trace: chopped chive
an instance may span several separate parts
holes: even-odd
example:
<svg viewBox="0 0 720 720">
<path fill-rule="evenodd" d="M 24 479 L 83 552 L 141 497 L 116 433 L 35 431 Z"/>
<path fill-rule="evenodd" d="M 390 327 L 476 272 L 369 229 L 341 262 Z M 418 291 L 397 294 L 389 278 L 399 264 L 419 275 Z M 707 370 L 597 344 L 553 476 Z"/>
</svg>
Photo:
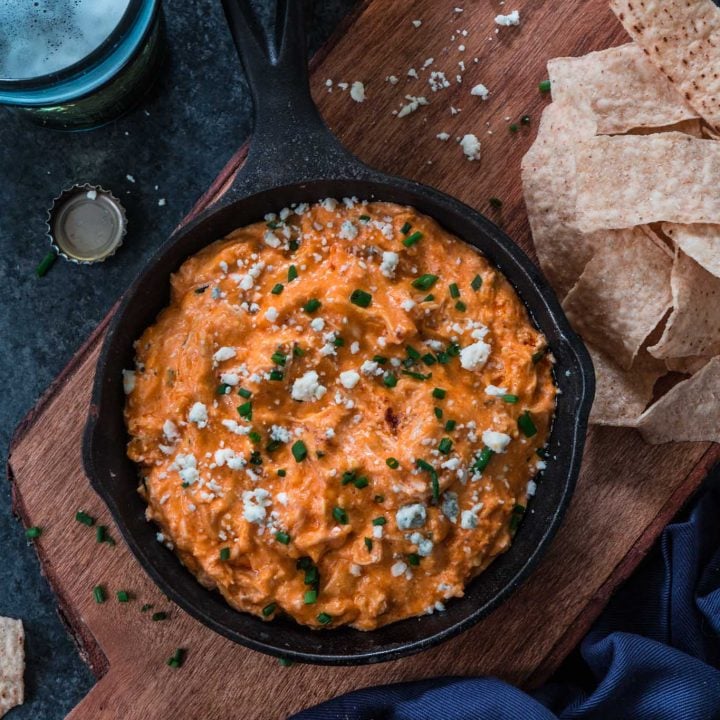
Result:
<svg viewBox="0 0 720 720">
<path fill-rule="evenodd" d="M 141 606 L 140 610 L 143 614 L 144 613 L 153 608 L 155 606 L 151 603 L 146 603 Z"/>
<path fill-rule="evenodd" d="M 437 361 L 441 364 L 447 364 L 449 363 L 451 359 L 449 354 L 445 351 L 441 351 L 436 354 Z"/>
<path fill-rule="evenodd" d="M 268 617 L 274 613 L 277 607 L 277 603 L 273 602 L 264 607 L 261 612 L 264 617 Z"/>
<path fill-rule="evenodd" d="M 241 417 L 247 420 L 252 420 L 252 403 L 248 401 L 248 402 L 244 403 L 237 407 L 237 411 Z"/>
<path fill-rule="evenodd" d="M 280 657 L 278 660 L 280 666 L 285 667 L 290 667 L 293 665 L 293 661 L 287 658 Z"/>
<path fill-rule="evenodd" d="M 502 200 L 496 197 L 491 197 L 488 201 L 492 208 L 498 209 L 502 208 L 503 204 Z"/>
<path fill-rule="evenodd" d="M 272 440 L 268 442 L 265 448 L 266 452 L 271 453 L 275 451 L 281 447 L 283 443 L 279 440 Z"/>
<path fill-rule="evenodd" d="M 517 395 L 511 394 L 505 394 L 501 396 L 501 398 L 504 402 L 511 404 L 515 404 L 519 401 L 519 397 Z"/>
<path fill-rule="evenodd" d="M 389 388 L 394 388 L 397 384 L 397 377 L 392 373 L 388 373 L 384 376 L 383 381 L 384 385 Z"/>
<path fill-rule="evenodd" d="M 306 353 L 306 352 L 300 345 L 296 344 L 293 347 L 293 356 L 298 357 L 303 357 Z"/>
<path fill-rule="evenodd" d="M 123 603 L 128 603 L 130 599 L 129 593 L 126 591 L 121 590 L 116 592 L 116 595 L 118 602 Z"/>
<path fill-rule="evenodd" d="M 478 274 L 473 279 L 471 283 L 471 285 L 472 289 L 476 292 L 482 287 L 483 281 L 482 277 Z"/>
<path fill-rule="evenodd" d="M 459 300 L 455 303 L 455 309 L 459 311 L 460 312 L 465 312 L 467 308 L 466 304 Z"/>
<path fill-rule="evenodd" d="M 167 619 L 168 615 L 168 613 L 163 611 L 152 613 L 151 620 L 155 622 L 159 621 L 163 621 Z"/>
<path fill-rule="evenodd" d="M 284 545 L 288 545 L 290 543 L 291 539 L 290 535 L 283 531 L 277 531 L 274 536 L 276 540 L 280 543 Z"/>
<path fill-rule="evenodd" d="M 209 287 L 208 285 L 204 285 L 197 288 L 195 288 L 194 293 L 199 295 L 204 293 L 207 289 Z"/>
<path fill-rule="evenodd" d="M 526 125 L 530 124 L 531 120 L 531 117 L 528 115 L 523 115 L 521 118 L 521 123 Z"/>
<path fill-rule="evenodd" d="M 459 344 L 455 342 L 451 342 L 447 349 L 447 352 L 450 356 L 455 357 L 459 356 L 460 352 L 460 348 Z"/>
<path fill-rule="evenodd" d="M 283 291 L 285 286 L 281 283 L 276 283 L 271 290 L 271 294 L 276 295 L 280 295 Z"/>
<path fill-rule="evenodd" d="M 75 520 L 87 526 L 92 526 L 95 522 L 94 518 L 83 511 L 77 511 L 75 516 Z"/>
<path fill-rule="evenodd" d="M 457 283 L 451 283 L 449 286 L 450 297 L 455 298 L 459 298 L 460 296 L 460 291 L 458 286 Z"/>
<path fill-rule="evenodd" d="M 401 228 L 401 233 L 405 235 L 407 235 L 410 231 L 412 227 L 412 226 L 409 222 L 405 222 Z"/>
<path fill-rule="evenodd" d="M 417 380 L 424 381 L 429 379 L 432 377 L 432 373 L 424 374 L 417 372 L 406 370 L 401 370 L 402 374 L 413 378 Z"/>
<path fill-rule="evenodd" d="M 343 486 L 348 484 L 354 482 L 356 475 L 356 471 L 352 470 L 348 470 L 342 473 L 341 479 L 341 483 Z"/>
<path fill-rule="evenodd" d="M 423 232 L 417 231 L 403 239 L 402 243 L 406 247 L 410 247 L 420 241 L 423 237 Z"/>
<path fill-rule="evenodd" d="M 343 347 L 345 344 L 345 339 L 340 336 L 336 336 L 333 341 L 333 345 L 336 347 Z"/>
<path fill-rule="evenodd" d="M 429 472 L 434 470 L 434 467 L 429 463 L 423 459 L 417 458 L 415 461 L 417 467 L 421 469 Z"/>
<path fill-rule="evenodd" d="M 444 399 L 446 396 L 447 391 L 444 389 L 437 387 L 435 388 L 434 388 L 432 392 L 432 396 L 437 399 Z"/>
<path fill-rule="evenodd" d="M 360 215 L 358 219 L 360 221 L 366 223 L 370 221 L 371 219 L 372 218 L 368 215 Z"/>
<path fill-rule="evenodd" d="M 298 248 L 299 247 L 299 243 L 297 239 L 289 240 L 288 247 L 291 252 L 295 252 Z"/>
<path fill-rule="evenodd" d="M 182 648 L 178 648 L 173 655 L 167 661 L 167 665 L 171 667 L 176 669 L 181 668 L 183 664 L 186 651 Z"/>
<path fill-rule="evenodd" d="M 42 532 L 41 528 L 37 526 L 34 526 L 27 528 L 25 532 L 26 538 L 31 539 L 35 539 L 39 538 Z"/>
<path fill-rule="evenodd" d="M 435 298 L 433 294 L 428 294 L 423 300 L 422 302 L 431 302 L 435 300 Z"/>
<path fill-rule="evenodd" d="M 298 439 L 292 446 L 291 451 L 297 463 L 304 461 L 306 458 L 308 453 L 307 448 L 304 442 Z"/>
<path fill-rule="evenodd" d="M 430 366 L 434 365 L 437 361 L 436 357 L 431 353 L 427 353 L 422 356 L 422 360 L 426 365 Z"/>
<path fill-rule="evenodd" d="M 301 570 L 307 570 L 312 566 L 312 562 L 311 558 L 307 556 L 304 556 L 297 559 L 296 564 L 296 569 Z"/>
<path fill-rule="evenodd" d="M 411 346 L 407 345 L 406 348 L 407 355 L 414 360 L 420 360 L 421 356 L 421 355 L 416 349 Z"/>
<path fill-rule="evenodd" d="M 249 439 L 254 443 L 259 443 L 262 439 L 262 437 L 258 431 L 254 430 L 253 430 L 248 433 L 248 435 Z"/>
<path fill-rule="evenodd" d="M 471 469 L 481 472 L 487 467 L 495 452 L 489 448 L 485 447 L 481 452 L 474 463 Z"/>
<path fill-rule="evenodd" d="M 305 591 L 304 596 L 304 604 L 316 604 L 318 596 L 318 592 L 316 589 L 313 589 Z"/>
<path fill-rule="evenodd" d="M 348 524 L 349 520 L 347 513 L 343 508 L 337 506 L 333 508 L 332 514 L 334 519 L 340 524 L 344 525 Z"/>
<path fill-rule="evenodd" d="M 294 280 L 298 277 L 298 272 L 296 266 L 293 264 L 291 264 L 288 269 L 288 271 L 287 278 L 288 282 L 292 282 Z"/>
<path fill-rule="evenodd" d="M 435 407 L 434 410 L 435 417 L 439 420 L 442 420 L 443 416 L 443 412 L 442 408 L 438 407 Z"/>
<path fill-rule="evenodd" d="M 417 567 L 420 563 L 420 556 L 416 553 L 411 553 L 407 555 L 407 561 L 409 565 Z"/>
<path fill-rule="evenodd" d="M 381 494 L 378 494 L 374 496 L 374 502 L 379 503 L 383 503 L 385 499 L 385 496 Z"/>
<path fill-rule="evenodd" d="M 510 532 L 514 534 L 517 530 L 523 518 L 525 511 L 525 507 L 517 503 L 513 508 L 510 518 L 509 528 Z"/>
<path fill-rule="evenodd" d="M 455 429 L 456 425 L 457 424 L 455 420 L 449 419 L 445 424 L 444 428 L 446 431 L 451 432 Z"/>
<path fill-rule="evenodd" d="M 332 620 L 332 616 L 324 612 L 321 613 L 317 615 L 317 620 L 321 625 L 325 625 L 329 624 Z"/>
<path fill-rule="evenodd" d="M 392 457 L 388 457 L 386 460 L 386 465 L 392 469 L 396 469 L 398 468 L 400 464 L 398 460 L 396 458 Z"/>
<path fill-rule="evenodd" d="M 440 489 L 438 475 L 434 469 L 431 474 L 431 484 L 433 501 L 436 503 L 439 501 L 440 495 Z"/>
<path fill-rule="evenodd" d="M 307 301 L 303 307 L 304 312 L 308 314 L 312 314 L 316 312 L 322 305 L 321 301 L 316 298 L 312 298 Z"/>
<path fill-rule="evenodd" d="M 286 364 L 286 355 L 280 351 L 276 351 L 271 355 L 271 359 L 275 364 L 283 366 Z"/>
<path fill-rule="evenodd" d="M 249 390 L 242 388 L 241 387 L 238 391 L 238 395 L 246 399 L 248 399 L 252 396 L 252 392 Z"/>
<path fill-rule="evenodd" d="M 256 451 L 252 451 L 249 460 L 250 464 L 257 466 L 262 465 L 263 463 L 262 457 L 259 451 L 255 450 Z M 253 433 L 250 434 L 251 439 L 255 442 L 260 440 L 259 434 L 256 433 L 257 437 L 257 441 L 252 437 Z"/>
<path fill-rule="evenodd" d="M 523 434 L 527 437 L 532 437 L 537 433 L 537 429 L 533 421 L 529 411 L 526 410 L 517 420 L 518 427 Z"/>
<path fill-rule="evenodd" d="M 443 437 L 438 446 L 438 450 L 442 453 L 447 455 L 451 452 L 453 444 L 452 440 L 447 437 Z"/>
<path fill-rule="evenodd" d="M 366 537 L 365 536 L 364 541 L 365 546 L 368 551 L 368 552 L 372 552 L 373 546 L 373 541 L 370 537 Z"/>
<path fill-rule="evenodd" d="M 372 302 L 372 295 L 369 293 L 361 289 L 355 289 L 350 296 L 350 302 L 360 307 L 366 308 L 370 306 Z"/>
<path fill-rule="evenodd" d="M 540 82 L 538 87 L 539 87 L 540 92 L 544 92 L 542 93 L 549 92 L 551 89 L 551 80 L 547 79 Z"/>
<path fill-rule="evenodd" d="M 372 525 L 375 526 L 381 526 L 385 525 L 387 521 L 385 517 L 381 516 L 377 517 L 372 520 Z"/>
<path fill-rule="evenodd" d="M 93 588 L 93 596 L 97 604 L 101 604 L 105 602 L 106 598 L 106 594 L 102 586 L 98 585 Z"/>
<path fill-rule="evenodd" d="M 358 489 L 362 489 L 368 486 L 370 480 L 366 476 L 362 476 L 354 480 L 353 485 Z"/>
<path fill-rule="evenodd" d="M 518 131 L 519 127 L 517 124 L 513 123 L 509 125 L 509 130 L 511 133 L 515 133 Z"/>
<path fill-rule="evenodd" d="M 96 543 L 104 543 L 107 539 L 107 528 L 101 524 L 96 527 Z"/>
<path fill-rule="evenodd" d="M 388 363 L 388 358 L 380 355 L 377 355 L 373 356 L 372 360 L 380 365 L 384 365 Z"/>
<path fill-rule="evenodd" d="M 288 474 L 287 473 L 286 469 L 282 468 L 281 468 L 277 470 L 277 475 L 280 477 L 284 477 Z"/>
<path fill-rule="evenodd" d="M 317 566 L 311 565 L 305 569 L 304 583 L 308 585 L 314 585 L 319 582 L 319 572 Z"/>
<path fill-rule="evenodd" d="M 226 561 L 230 559 L 230 548 L 226 547 L 224 547 L 220 549 L 219 555 L 219 559 L 222 561 Z"/>
<path fill-rule="evenodd" d="M 220 395 L 224 395 L 229 393 L 231 389 L 231 386 L 225 383 L 222 383 L 217 386 L 216 390 L 216 394 Z"/>
<path fill-rule="evenodd" d="M 278 369 L 272 369 L 269 374 L 269 381 L 282 381 L 284 377 L 284 372 Z"/>
<path fill-rule="evenodd" d="M 37 266 L 35 271 L 38 278 L 42 277 L 46 275 L 46 274 L 55 262 L 57 258 L 57 255 L 55 251 L 49 251 L 45 256 L 40 262 Z"/>
<path fill-rule="evenodd" d="M 547 346 L 533 354 L 531 359 L 533 364 L 537 364 L 539 362 L 544 358 L 548 351 Z"/>
<path fill-rule="evenodd" d="M 438 275 L 428 274 L 424 274 L 412 281 L 412 286 L 417 289 L 425 291 L 429 290 L 436 282 L 438 279 Z"/>
</svg>

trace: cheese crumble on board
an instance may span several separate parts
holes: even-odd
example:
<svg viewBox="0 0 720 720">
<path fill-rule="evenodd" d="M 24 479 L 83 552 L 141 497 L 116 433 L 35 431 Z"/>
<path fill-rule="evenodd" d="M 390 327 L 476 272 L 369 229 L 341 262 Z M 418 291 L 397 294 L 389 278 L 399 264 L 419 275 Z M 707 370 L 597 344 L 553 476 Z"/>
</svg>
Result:
<svg viewBox="0 0 720 720">
<path fill-rule="evenodd" d="M 185 262 L 172 279 L 171 303 L 136 343 L 136 366 L 124 374 L 130 458 L 140 466 L 141 492 L 162 539 L 205 586 L 217 589 L 232 607 L 270 620 L 282 613 L 314 628 L 350 625 L 364 631 L 423 613 L 463 594 L 465 584 L 509 547 L 538 468 L 537 450 L 545 445 L 555 403 L 551 357 L 510 284 L 483 256 L 411 208 L 349 198 L 287 208 L 216 242 Z"/>
</svg>

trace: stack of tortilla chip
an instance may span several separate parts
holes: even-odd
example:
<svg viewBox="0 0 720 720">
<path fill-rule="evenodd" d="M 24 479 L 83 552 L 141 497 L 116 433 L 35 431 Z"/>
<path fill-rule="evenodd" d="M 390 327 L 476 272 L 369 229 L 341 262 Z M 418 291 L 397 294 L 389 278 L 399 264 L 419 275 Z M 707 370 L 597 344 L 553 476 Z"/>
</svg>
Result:
<svg viewBox="0 0 720 720">
<path fill-rule="evenodd" d="M 683 440 L 720 440 L 720 141 L 720 10 L 709 0 L 611 0 L 611 7 L 635 42 L 576 58 L 557 58 L 548 63 L 553 102 L 544 112 L 536 141 L 523 159 L 522 174 L 526 202 L 538 258 L 545 273 L 559 295 L 571 323 L 588 344 L 596 367 L 597 390 L 591 423 L 637 427 L 649 443 Z"/>
<path fill-rule="evenodd" d="M 6 714 L 13 707 L 22 704 L 24 696 L 24 684 L 23 680 L 24 666 L 24 633 L 22 621 L 4 617 L 0 617 L 0 717 Z"/>
</svg>

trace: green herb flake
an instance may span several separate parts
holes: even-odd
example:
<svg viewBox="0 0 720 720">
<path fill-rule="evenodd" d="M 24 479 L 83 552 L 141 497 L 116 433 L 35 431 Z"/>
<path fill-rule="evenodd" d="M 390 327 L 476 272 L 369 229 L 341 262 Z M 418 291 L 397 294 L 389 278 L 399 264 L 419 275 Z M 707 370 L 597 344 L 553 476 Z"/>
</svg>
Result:
<svg viewBox="0 0 720 720">
<path fill-rule="evenodd" d="M 167 661 L 167 665 L 175 669 L 182 667 L 185 657 L 186 651 L 182 648 L 177 648 L 175 652 Z"/>
<path fill-rule="evenodd" d="M 220 561 L 224 562 L 229 560 L 230 558 L 231 552 L 229 547 L 224 547 L 220 549 L 219 556 Z"/>
<path fill-rule="evenodd" d="M 449 419 L 445 424 L 444 429 L 448 432 L 452 432 L 455 428 L 457 423 L 455 420 Z"/>
<path fill-rule="evenodd" d="M 238 391 L 238 395 L 246 399 L 248 399 L 252 396 L 252 392 L 251 391 L 244 388 L 240 388 Z"/>
<path fill-rule="evenodd" d="M 538 86 L 539 87 L 539 91 L 543 93 L 549 92 L 551 89 L 551 81 L 548 79 L 541 81 Z"/>
<path fill-rule="evenodd" d="M 446 397 L 447 391 L 444 389 L 437 387 L 435 388 L 434 388 L 432 392 L 432 396 L 437 399 L 443 399 Z"/>
<path fill-rule="evenodd" d="M 95 524 L 95 519 L 91 516 L 83 511 L 77 511 L 75 515 L 75 520 L 87 526 L 91 526 Z"/>
<path fill-rule="evenodd" d="M 533 436 L 537 433 L 537 429 L 532 419 L 530 412 L 526 410 L 523 414 L 518 417 L 517 424 L 520 431 L 528 438 Z"/>
<path fill-rule="evenodd" d="M 297 440 L 292 446 L 291 451 L 297 463 L 304 461 L 308 455 L 307 447 L 302 440 Z"/>
<path fill-rule="evenodd" d="M 332 622 L 332 616 L 324 612 L 323 612 L 317 615 L 317 621 L 322 625 L 327 625 Z"/>
<path fill-rule="evenodd" d="M 417 372 L 406 370 L 401 370 L 402 374 L 408 376 L 412 378 L 420 381 L 424 381 L 432 378 L 432 373 L 425 374 Z"/>
<path fill-rule="evenodd" d="M 369 485 L 369 480 L 366 476 L 362 476 L 355 479 L 353 485 L 358 489 L 363 489 Z"/>
<path fill-rule="evenodd" d="M 45 256 L 40 262 L 37 266 L 35 272 L 38 278 L 44 277 L 53 265 L 57 259 L 57 255 L 55 251 L 49 251 Z"/>
<path fill-rule="evenodd" d="M 489 448 L 485 447 L 480 453 L 472 466 L 472 469 L 478 472 L 484 471 L 487 466 L 494 455 L 494 451 Z"/>
<path fill-rule="evenodd" d="M 458 286 L 457 283 L 450 283 L 449 288 L 450 296 L 455 299 L 460 297 L 460 291 Z"/>
<path fill-rule="evenodd" d="M 473 279 L 471 283 L 471 287 L 475 292 L 479 291 L 482 286 L 483 282 L 482 278 L 478 273 Z"/>
<path fill-rule="evenodd" d="M 374 355 L 376 356 L 373 356 L 372 360 L 380 365 L 384 365 L 388 363 L 388 358 L 384 356 L 378 355 Z"/>
<path fill-rule="evenodd" d="M 281 283 L 276 283 L 271 290 L 271 294 L 276 295 L 280 295 L 283 291 L 285 286 Z"/>
<path fill-rule="evenodd" d="M 518 403 L 519 399 L 520 398 L 516 395 L 512 394 L 502 394 L 501 399 L 505 402 L 510 404 L 514 404 Z"/>
<path fill-rule="evenodd" d="M 291 536 L 287 533 L 283 531 L 277 531 L 274 536 L 276 540 L 280 543 L 284 545 L 288 545 L 291 541 Z"/>
<path fill-rule="evenodd" d="M 513 123 L 509 125 L 509 131 L 512 133 L 517 133 L 518 129 L 519 131 L 519 127 L 517 124 Z"/>
<path fill-rule="evenodd" d="M 372 552 L 373 546 L 373 541 L 370 537 L 365 537 L 364 539 L 364 543 L 366 548 L 368 552 Z"/>
<path fill-rule="evenodd" d="M 123 603 L 128 603 L 130 600 L 130 596 L 128 592 L 123 590 L 121 590 L 116 592 L 116 595 L 118 602 Z"/>
<path fill-rule="evenodd" d="M 459 300 L 455 303 L 455 309 L 459 311 L 460 312 L 464 312 L 468 309 L 465 303 Z"/>
<path fill-rule="evenodd" d="M 155 622 L 162 621 L 166 620 L 168 616 L 168 613 L 163 611 L 152 613 L 151 620 Z"/>
<path fill-rule="evenodd" d="M 249 400 L 248 402 L 244 403 L 237 407 L 238 412 L 241 417 L 249 421 L 252 420 L 252 404 Z"/>
<path fill-rule="evenodd" d="M 231 386 L 225 383 L 222 383 L 217 386 L 216 390 L 216 394 L 220 395 L 224 395 L 228 394 L 231 390 Z"/>
<path fill-rule="evenodd" d="M 97 604 L 101 604 L 105 602 L 106 598 L 106 594 L 102 586 L 98 585 L 93 588 L 93 596 Z"/>
<path fill-rule="evenodd" d="M 444 414 L 442 408 L 438 407 L 434 407 L 434 414 L 435 416 L 438 420 L 442 420 Z"/>
<path fill-rule="evenodd" d="M 297 269 L 295 265 L 290 265 L 288 269 L 287 280 L 288 282 L 292 282 L 294 280 L 298 277 L 298 273 Z"/>
<path fill-rule="evenodd" d="M 407 561 L 410 566 L 416 567 L 420 565 L 420 560 L 421 560 L 420 556 L 416 553 L 411 553 L 407 555 Z"/>
<path fill-rule="evenodd" d="M 392 373 L 388 373 L 384 376 L 383 381 L 384 385 L 389 388 L 393 388 L 396 386 L 398 381 L 396 376 Z"/>
<path fill-rule="evenodd" d="M 428 274 L 424 274 L 412 281 L 412 286 L 417 289 L 424 291 L 428 290 L 436 283 L 438 279 L 438 275 Z"/>
<path fill-rule="evenodd" d="M 304 596 L 304 604 L 316 604 L 318 596 L 318 592 L 316 589 L 313 589 L 305 591 Z"/>
<path fill-rule="evenodd" d="M 385 525 L 387 521 L 385 517 L 384 516 L 380 516 L 375 518 L 372 520 L 372 525 L 375 526 L 383 526 Z"/>
<path fill-rule="evenodd" d="M 524 516 L 525 511 L 525 507 L 517 503 L 513 508 L 510 518 L 509 527 L 510 532 L 513 534 L 516 532 Z"/>
<path fill-rule="evenodd" d="M 26 529 L 25 532 L 26 538 L 31 539 L 36 539 L 40 537 L 42 533 L 42 529 L 37 526 L 33 526 Z"/>
<path fill-rule="evenodd" d="M 401 228 L 401 233 L 405 235 L 407 235 L 410 231 L 412 227 L 412 226 L 409 222 L 405 222 Z"/>
<path fill-rule="evenodd" d="M 396 458 L 392 457 L 388 457 L 386 460 L 386 465 L 392 469 L 397 469 L 400 465 L 399 461 Z"/>
<path fill-rule="evenodd" d="M 446 455 L 450 453 L 452 449 L 453 443 L 451 439 L 447 437 L 443 437 L 438 446 L 438 450 L 442 453 Z"/>
<path fill-rule="evenodd" d="M 155 606 L 151 603 L 146 603 L 141 606 L 140 610 L 143 614 L 144 613 L 153 608 Z"/>
<path fill-rule="evenodd" d="M 271 355 L 271 359 L 275 364 L 283 366 L 286 364 L 286 355 L 280 351 L 276 351 Z"/>
<path fill-rule="evenodd" d="M 312 298 L 307 301 L 303 307 L 304 312 L 308 314 L 312 314 L 316 312 L 322 305 L 321 301 L 316 298 Z"/>
<path fill-rule="evenodd" d="M 367 308 L 371 305 L 372 301 L 372 295 L 369 293 L 361 289 L 355 289 L 351 294 L 349 298 L 351 303 L 363 308 Z"/>
<path fill-rule="evenodd" d="M 288 474 L 287 473 L 286 469 L 282 468 L 281 468 L 277 470 L 277 475 L 280 477 L 284 477 Z"/>
<path fill-rule="evenodd" d="M 333 517 L 339 524 L 344 525 L 348 524 L 349 520 L 347 513 L 343 508 L 337 506 L 333 508 L 332 515 Z"/>
<path fill-rule="evenodd" d="M 261 610 L 263 617 L 268 617 L 272 615 L 276 611 L 277 605 L 275 602 L 272 602 L 267 605 Z"/>
<path fill-rule="evenodd" d="M 417 231 L 403 239 L 402 244 L 406 247 L 410 247 L 414 245 L 418 242 L 423 238 L 423 232 Z"/>
<path fill-rule="evenodd" d="M 269 381 L 282 381 L 284 378 L 284 372 L 278 369 L 272 369 L 269 374 Z"/>
</svg>

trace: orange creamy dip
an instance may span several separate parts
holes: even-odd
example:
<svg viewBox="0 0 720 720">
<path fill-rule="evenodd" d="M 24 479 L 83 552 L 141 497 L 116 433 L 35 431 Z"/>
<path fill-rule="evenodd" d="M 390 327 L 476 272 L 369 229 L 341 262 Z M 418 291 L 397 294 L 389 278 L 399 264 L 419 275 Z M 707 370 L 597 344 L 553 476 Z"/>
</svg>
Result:
<svg viewBox="0 0 720 720">
<path fill-rule="evenodd" d="M 207 587 L 217 588 L 233 607 L 271 619 L 281 612 L 312 627 L 348 625 L 364 630 L 443 608 L 446 599 L 463 595 L 464 585 L 509 546 L 540 462 L 536 451 L 546 443 L 556 392 L 543 336 L 531 325 L 525 308 L 506 279 L 483 256 L 411 208 L 382 203 L 327 200 L 310 207 L 304 205 L 236 231 L 187 260 L 172 279 L 172 302 L 136 343 L 136 370 L 124 373 L 130 458 L 141 466 L 148 517 L 162 530 L 158 536 Z"/>
</svg>

